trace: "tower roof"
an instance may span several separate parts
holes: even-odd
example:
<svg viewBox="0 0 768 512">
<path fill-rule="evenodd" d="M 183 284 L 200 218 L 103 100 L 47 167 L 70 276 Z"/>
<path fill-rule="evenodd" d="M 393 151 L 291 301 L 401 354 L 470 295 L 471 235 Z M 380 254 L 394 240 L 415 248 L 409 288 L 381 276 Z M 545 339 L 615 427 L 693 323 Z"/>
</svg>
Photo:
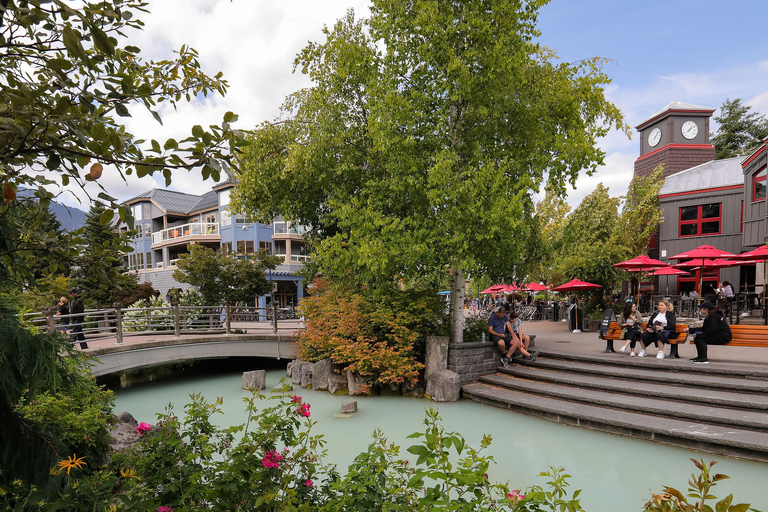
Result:
<svg viewBox="0 0 768 512">
<path fill-rule="evenodd" d="M 650 123 L 660 119 L 673 112 L 690 113 L 704 113 L 710 115 L 717 109 L 677 101 L 673 101 L 664 107 L 639 124 L 635 129 L 640 130 Z"/>
</svg>

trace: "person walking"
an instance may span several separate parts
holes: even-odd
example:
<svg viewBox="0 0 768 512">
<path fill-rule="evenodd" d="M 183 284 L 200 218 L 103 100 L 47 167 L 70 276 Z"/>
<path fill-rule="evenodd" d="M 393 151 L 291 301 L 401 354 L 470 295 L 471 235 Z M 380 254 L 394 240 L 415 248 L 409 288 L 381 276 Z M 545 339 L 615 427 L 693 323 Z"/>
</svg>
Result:
<svg viewBox="0 0 768 512">
<path fill-rule="evenodd" d="M 75 287 L 69 290 L 71 301 L 70 311 L 73 316 L 71 320 L 71 333 L 73 336 L 73 341 L 80 342 L 80 347 L 82 350 L 89 349 L 83 333 L 84 313 L 84 306 L 82 300 L 79 296 L 79 288 Z"/>
<path fill-rule="evenodd" d="M 68 299 L 62 295 L 58 303 L 58 312 L 53 316 L 62 316 L 61 323 L 61 329 L 63 333 L 69 333 L 68 324 L 71 322 L 68 316 L 70 313 L 68 302 Z"/>
<path fill-rule="evenodd" d="M 705 301 L 700 306 L 702 313 L 706 316 L 701 329 L 694 337 L 694 341 L 697 351 L 697 356 L 689 360 L 696 364 L 708 364 L 709 362 L 707 355 L 707 345 L 722 345 L 732 341 L 732 333 L 730 327 L 724 318 L 722 310 L 718 309 L 711 301 Z"/>
</svg>

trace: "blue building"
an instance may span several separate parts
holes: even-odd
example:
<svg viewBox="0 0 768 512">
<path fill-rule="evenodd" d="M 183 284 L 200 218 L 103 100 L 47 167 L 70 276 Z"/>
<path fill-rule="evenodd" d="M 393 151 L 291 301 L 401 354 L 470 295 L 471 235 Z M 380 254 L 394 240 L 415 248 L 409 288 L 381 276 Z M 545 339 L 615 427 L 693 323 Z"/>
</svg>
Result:
<svg viewBox="0 0 768 512">
<path fill-rule="evenodd" d="M 201 196 L 162 189 L 153 189 L 128 200 L 125 204 L 131 207 L 134 218 L 136 233 L 130 243 L 135 252 L 124 255 L 126 268 L 137 274 L 139 282 L 149 282 L 165 296 L 171 288 L 189 288 L 189 285 L 176 282 L 172 276 L 180 254 L 187 253 L 187 245 L 191 243 L 204 245 L 240 259 L 249 259 L 258 249 L 265 249 L 270 253 L 283 258 L 283 262 L 268 276 L 276 283 L 272 296 L 253 298 L 259 307 L 268 307 L 273 296 L 279 307 L 295 306 L 303 296 L 302 278 L 295 274 L 308 259 L 307 249 L 303 239 L 304 229 L 280 219 L 268 225 L 254 222 L 242 215 L 231 215 L 228 209 L 233 182 L 223 182 Z M 128 232 L 128 226 L 121 222 L 116 227 L 123 232 Z"/>
</svg>

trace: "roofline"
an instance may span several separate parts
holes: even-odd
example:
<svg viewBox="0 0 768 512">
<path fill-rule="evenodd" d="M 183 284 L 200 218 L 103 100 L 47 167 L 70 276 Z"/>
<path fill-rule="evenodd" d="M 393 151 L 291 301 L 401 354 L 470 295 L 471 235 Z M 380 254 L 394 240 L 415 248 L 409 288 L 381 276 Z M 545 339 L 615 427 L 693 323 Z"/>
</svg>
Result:
<svg viewBox="0 0 768 512">
<path fill-rule="evenodd" d="M 637 158 L 636 161 L 639 161 L 646 158 L 656 154 L 666 149 L 679 149 L 683 148 L 688 149 L 715 149 L 713 145 L 709 144 L 691 144 L 669 143 L 669 144 Z"/>
<path fill-rule="evenodd" d="M 730 190 L 741 189 L 745 188 L 743 183 L 741 184 L 718 187 L 703 189 L 694 190 L 675 193 L 659 195 L 659 200 L 667 198 L 689 195 L 709 193 Z"/>
<path fill-rule="evenodd" d="M 746 167 L 754 160 L 764 151 L 765 151 L 768 146 L 768 139 L 766 139 L 766 144 L 764 144 L 760 147 L 755 150 L 752 154 L 743 161 L 741 165 L 743 170 L 746 170 Z"/>
<path fill-rule="evenodd" d="M 699 109 L 695 110 L 677 109 L 670 109 L 664 111 L 657 115 L 643 122 L 635 128 L 639 131 L 646 127 L 646 126 L 664 118 L 672 113 L 700 114 L 708 114 L 710 115 L 715 112 L 716 109 Z"/>
</svg>

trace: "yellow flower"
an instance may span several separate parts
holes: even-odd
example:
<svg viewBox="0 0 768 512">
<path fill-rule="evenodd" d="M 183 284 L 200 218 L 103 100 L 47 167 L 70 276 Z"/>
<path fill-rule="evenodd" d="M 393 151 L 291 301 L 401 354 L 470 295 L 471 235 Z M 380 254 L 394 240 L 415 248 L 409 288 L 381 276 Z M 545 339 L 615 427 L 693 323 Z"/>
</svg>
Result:
<svg viewBox="0 0 768 512">
<path fill-rule="evenodd" d="M 107 509 L 106 507 L 105 512 L 117 512 L 117 507 L 114 503 L 113 505 L 110 505 Z"/>
<path fill-rule="evenodd" d="M 65 469 L 67 470 L 68 475 L 73 467 L 78 469 L 82 466 L 87 464 L 83 461 L 84 457 L 77 458 L 75 453 L 70 457 L 66 460 L 63 460 L 58 463 L 59 468 L 57 473 L 59 473 Z"/>
<path fill-rule="evenodd" d="M 130 468 L 126 469 L 121 469 L 120 472 L 121 476 L 122 476 L 126 478 L 134 478 L 138 480 L 140 480 L 141 479 L 137 476 L 134 468 Z"/>
</svg>

